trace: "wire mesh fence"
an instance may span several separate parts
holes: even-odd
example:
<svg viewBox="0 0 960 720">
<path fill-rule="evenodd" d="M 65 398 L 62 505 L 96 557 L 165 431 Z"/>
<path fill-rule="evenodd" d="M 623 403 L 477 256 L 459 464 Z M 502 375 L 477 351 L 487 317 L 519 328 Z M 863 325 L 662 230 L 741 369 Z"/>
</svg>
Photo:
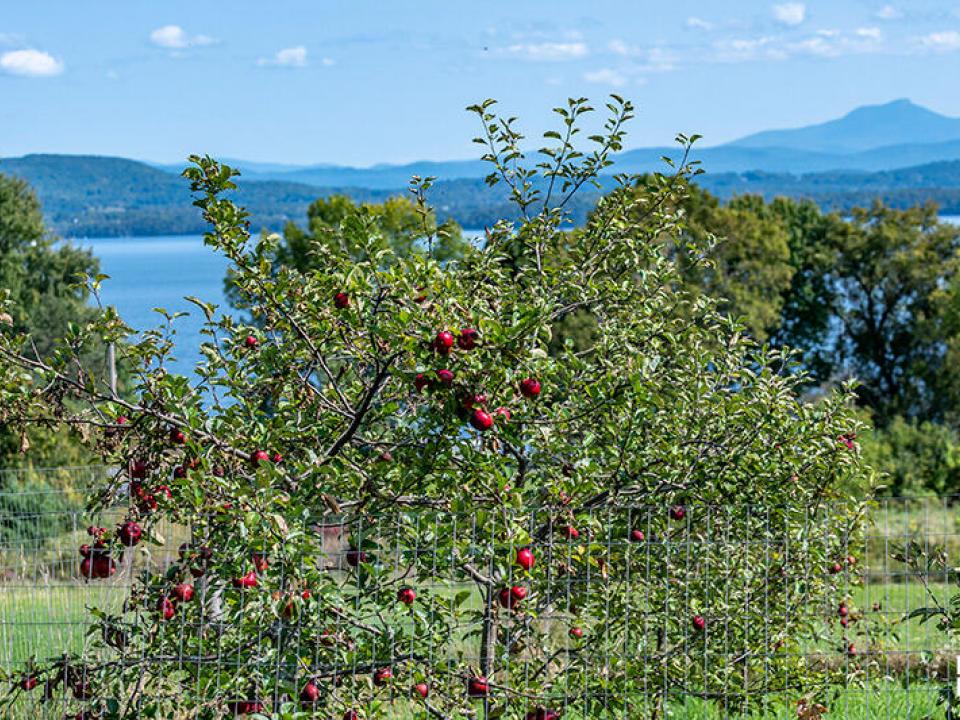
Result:
<svg viewBox="0 0 960 720">
<path fill-rule="evenodd" d="M 112 527 L 125 518 L 125 506 L 93 519 L 83 510 L 83 491 L 110 471 L 103 468 L 5 474 L 0 506 L 0 666 L 13 679 L 23 677 L 35 660 L 92 651 L 102 638 L 90 635 L 91 610 L 136 618 L 156 634 L 151 655 L 114 645 L 139 676 L 179 673 L 180 682 L 217 701 L 225 715 L 278 708 L 287 700 L 308 713 L 298 695 L 307 679 L 318 686 L 315 717 L 362 716 L 374 696 L 398 718 L 444 716 L 444 696 L 475 695 L 472 717 L 554 717 L 683 718 L 931 718 L 948 716 L 939 700 L 954 681 L 959 643 L 938 613 L 960 590 L 951 562 L 918 564 L 920 555 L 960 557 L 959 498 L 883 499 L 872 505 L 864 533 L 837 534 L 828 503 L 805 509 L 717 506 L 595 508 L 562 525 L 554 512 L 525 512 L 524 544 L 504 544 L 505 511 L 457 514 L 421 509 L 382 516 L 319 514 L 285 530 L 316 535 L 316 555 L 298 558 L 294 573 L 290 558 L 241 558 L 224 562 L 233 579 L 204 573 L 208 556 L 219 552 L 193 529 L 161 522 L 151 532 L 162 541 L 123 555 L 110 578 L 85 578 L 80 552 L 89 522 Z M 45 693 L 22 693 L 10 717 L 61 717 L 81 711 L 83 674 Z M 170 617 L 160 621 L 170 589 L 130 594 L 138 573 L 146 569 L 191 581 L 196 598 L 169 606 Z M 240 692 L 237 677 L 255 668 L 258 696 Z M 242 585 L 251 560 L 262 591 Z M 428 708 L 410 695 L 419 685 L 430 686 Z M 529 548 L 538 571 L 527 572 L 519 554 Z M 916 610 L 932 608 L 926 621 Z M 499 697 L 520 700 L 498 706 Z"/>
</svg>

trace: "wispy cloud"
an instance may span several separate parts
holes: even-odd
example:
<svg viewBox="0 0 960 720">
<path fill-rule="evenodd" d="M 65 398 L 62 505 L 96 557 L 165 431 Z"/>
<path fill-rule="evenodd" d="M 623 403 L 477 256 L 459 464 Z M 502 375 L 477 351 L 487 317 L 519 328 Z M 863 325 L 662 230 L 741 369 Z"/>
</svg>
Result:
<svg viewBox="0 0 960 720">
<path fill-rule="evenodd" d="M 588 71 L 583 74 L 583 78 L 586 82 L 615 87 L 622 87 L 627 84 L 629 80 L 623 72 L 612 68 L 602 68 L 592 71 Z"/>
<path fill-rule="evenodd" d="M 773 6 L 772 11 L 775 19 L 781 23 L 790 26 L 796 26 L 803 23 L 806 16 L 806 7 L 804 3 L 794 2 L 789 2 Z"/>
<path fill-rule="evenodd" d="M 894 20 L 902 18 L 903 16 L 902 12 L 892 5 L 888 4 L 880 8 L 876 13 L 876 17 L 883 20 Z"/>
<path fill-rule="evenodd" d="M 693 16 L 687 18 L 686 23 L 686 27 L 693 29 L 707 30 L 708 31 L 713 29 L 714 25 L 710 22 L 699 17 Z"/>
<path fill-rule="evenodd" d="M 297 46 L 279 50 L 272 58 L 262 58 L 258 60 L 258 65 L 265 66 L 292 67 L 297 68 L 307 67 L 308 62 L 308 54 L 307 49 L 303 46 Z M 333 64 L 333 61 L 329 58 L 324 58 L 323 65 Z"/>
<path fill-rule="evenodd" d="M 944 31 L 933 32 L 920 38 L 920 42 L 921 46 L 927 49 L 939 52 L 947 52 L 960 50 L 960 32 L 952 30 Z"/>
<path fill-rule="evenodd" d="M 158 47 L 174 50 L 180 50 L 195 47 L 199 47 L 211 45 L 217 41 L 213 38 L 202 34 L 190 35 L 181 27 L 177 25 L 167 25 L 153 30 L 150 35 L 151 42 Z"/>
<path fill-rule="evenodd" d="M 529 43 L 517 43 L 504 48 L 500 51 L 504 54 L 532 61 L 565 61 L 574 60 L 586 57 L 589 53 L 589 48 L 584 42 L 551 42 Z"/>
<path fill-rule="evenodd" d="M 876 41 L 880 41 L 884 35 L 879 27 L 862 27 L 856 29 L 855 33 L 858 37 Z"/>
<path fill-rule="evenodd" d="M 51 77 L 59 75 L 64 71 L 64 63 L 48 53 L 33 49 L 24 49 L 22 50 L 9 51 L 0 55 L 0 71 L 13 75 L 28 77 Z"/>
</svg>

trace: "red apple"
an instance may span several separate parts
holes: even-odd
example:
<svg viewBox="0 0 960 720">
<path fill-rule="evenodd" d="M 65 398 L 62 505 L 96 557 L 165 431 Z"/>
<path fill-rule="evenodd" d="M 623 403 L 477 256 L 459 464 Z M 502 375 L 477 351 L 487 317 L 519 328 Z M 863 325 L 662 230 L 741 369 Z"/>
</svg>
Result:
<svg viewBox="0 0 960 720">
<path fill-rule="evenodd" d="M 414 685 L 413 690 L 418 694 L 424 699 L 428 698 L 429 692 L 429 687 L 427 683 L 422 682 Z"/>
<path fill-rule="evenodd" d="M 193 585 L 186 583 L 180 583 L 173 588 L 172 594 L 175 600 L 182 602 L 188 602 L 192 600 L 195 591 Z"/>
<path fill-rule="evenodd" d="M 535 564 L 535 558 L 533 553 L 530 548 L 520 548 L 516 554 L 516 564 L 520 566 L 523 570 L 530 571 Z"/>
<path fill-rule="evenodd" d="M 857 654 L 857 650 L 854 643 L 850 643 L 847 648 L 847 654 L 851 656 L 856 656 Z"/>
<path fill-rule="evenodd" d="M 416 598 L 416 593 L 412 588 L 406 587 L 407 588 L 402 588 L 398 591 L 397 596 L 398 601 L 407 605 L 412 605 Z"/>
<path fill-rule="evenodd" d="M 146 462 L 140 461 L 134 461 L 130 467 L 130 474 L 132 478 L 141 480 L 146 478 L 149 468 Z"/>
<path fill-rule="evenodd" d="M 845 628 L 848 626 L 849 622 L 848 618 L 844 617 L 842 617 L 839 622 L 841 626 Z"/>
<path fill-rule="evenodd" d="M 92 559 L 92 577 L 102 579 L 108 578 L 116 573 L 117 567 L 115 561 L 107 555 L 95 555 Z"/>
<path fill-rule="evenodd" d="M 439 382 L 444 386 L 447 387 L 453 386 L 452 385 L 454 378 L 453 372 L 447 369 L 442 369 L 435 372 Z"/>
<path fill-rule="evenodd" d="M 335 294 L 333 300 L 334 300 L 334 304 L 337 309 L 345 309 L 350 306 L 350 299 L 348 295 L 344 292 L 340 291 Z"/>
<path fill-rule="evenodd" d="M 525 720 L 560 720 L 561 716 L 560 712 L 543 708 L 537 708 L 534 710 L 529 711 L 525 717 Z"/>
<path fill-rule="evenodd" d="M 187 467 L 181 465 L 174 468 L 173 473 L 173 477 L 176 479 L 184 479 L 187 475 Z"/>
<path fill-rule="evenodd" d="M 645 538 L 644 534 L 641 530 L 637 529 L 633 529 L 630 534 L 630 539 L 634 542 L 643 542 Z"/>
<path fill-rule="evenodd" d="M 418 392 L 422 392 L 425 388 L 429 388 L 431 385 L 431 381 L 425 374 L 421 373 L 417 373 L 415 377 L 413 382 L 414 386 Z"/>
<path fill-rule="evenodd" d="M 463 408 L 467 410 L 472 410 L 477 407 L 481 407 L 485 405 L 487 401 L 487 396 L 481 393 L 469 394 L 463 398 L 462 403 Z"/>
<path fill-rule="evenodd" d="M 357 567 L 359 565 L 368 561 L 367 553 L 361 550 L 352 549 L 347 551 L 345 556 L 348 564 L 353 567 Z"/>
<path fill-rule="evenodd" d="M 705 630 L 706 625 L 706 621 L 703 617 L 699 615 L 695 615 L 692 619 L 692 623 L 695 630 L 701 631 Z"/>
<path fill-rule="evenodd" d="M 569 629 L 568 634 L 572 639 L 579 640 L 583 638 L 584 633 L 581 627 L 573 627 Z"/>
<path fill-rule="evenodd" d="M 676 505 L 670 508 L 670 517 L 674 520 L 683 520 L 685 516 L 686 512 L 685 507 L 681 505 Z"/>
<path fill-rule="evenodd" d="M 473 328 L 468 327 L 461 330 L 457 339 L 458 347 L 464 350 L 471 350 L 475 348 L 480 335 L 477 330 Z"/>
<path fill-rule="evenodd" d="M 831 574 L 837 574 L 842 572 L 842 566 L 839 562 L 835 562 L 830 566 L 829 570 Z"/>
<path fill-rule="evenodd" d="M 562 535 L 570 540 L 574 540 L 579 538 L 580 533 L 574 526 L 570 525 L 565 525 L 560 530 Z"/>
<path fill-rule="evenodd" d="M 453 346 L 455 341 L 453 334 L 449 331 L 444 331 L 438 332 L 434 340 L 433 346 L 436 352 L 445 355 L 449 353 Z"/>
<path fill-rule="evenodd" d="M 348 710 L 343 713 L 342 720 L 360 720 L 359 714 L 352 710 Z"/>
<path fill-rule="evenodd" d="M 247 335 L 244 341 L 245 348 L 253 349 L 257 347 L 258 341 L 256 337 L 252 335 Z"/>
<path fill-rule="evenodd" d="M 264 573 L 269 567 L 269 559 L 265 553 L 256 552 L 252 554 L 252 561 L 257 572 L 258 573 Z"/>
<path fill-rule="evenodd" d="M 374 672 L 373 680 L 375 686 L 382 687 L 388 684 L 393 678 L 392 668 L 381 668 Z"/>
<path fill-rule="evenodd" d="M 305 703 L 316 703 L 320 696 L 320 690 L 316 683 L 312 680 L 309 680 L 301 690 L 299 696 L 300 700 Z"/>
<path fill-rule="evenodd" d="M 118 527 L 117 535 L 122 544 L 128 547 L 136 546 L 142 540 L 142 530 L 136 522 L 128 521 Z"/>
<path fill-rule="evenodd" d="M 250 588 L 258 587 L 258 579 L 256 574 L 253 570 L 239 578 L 234 578 L 233 583 L 234 587 L 243 589 Z"/>
<path fill-rule="evenodd" d="M 472 412 L 470 420 L 471 425 L 477 430 L 481 432 L 484 432 L 490 429 L 493 425 L 494 421 L 490 414 L 481 408 L 477 408 Z"/>
<path fill-rule="evenodd" d="M 308 589 L 304 589 L 301 593 L 301 597 L 304 601 L 308 601 L 311 597 L 311 591 Z"/>
<path fill-rule="evenodd" d="M 541 384 L 537 379 L 531 377 L 521 380 L 519 387 L 520 393 L 527 398 L 536 398 L 541 392 Z"/>
<path fill-rule="evenodd" d="M 186 436 L 183 431 L 177 428 L 171 428 L 169 435 L 170 442 L 181 445 L 186 443 Z"/>
<path fill-rule="evenodd" d="M 840 617 L 844 617 L 848 615 L 848 610 L 847 606 L 843 603 L 841 603 L 838 608 L 838 614 Z"/>
<path fill-rule="evenodd" d="M 274 452 L 271 456 L 270 460 L 275 464 L 280 464 L 283 460 L 282 454 L 278 452 Z"/>
<path fill-rule="evenodd" d="M 511 419 L 511 413 L 509 409 L 505 407 L 499 407 L 494 411 L 494 415 L 501 419 L 505 422 L 509 422 Z"/>
<path fill-rule="evenodd" d="M 857 561 L 855 557 L 849 554 L 846 558 L 846 563 L 850 566 L 855 566 Z"/>
<path fill-rule="evenodd" d="M 170 620 L 176 615 L 176 607 L 172 600 L 166 597 L 161 597 L 157 604 L 157 608 L 163 620 Z"/>
<path fill-rule="evenodd" d="M 263 462 L 267 462 L 269 459 L 269 455 L 266 451 L 262 450 L 254 450 L 250 455 L 249 460 L 252 465 L 256 466 Z"/>
<path fill-rule="evenodd" d="M 470 697 L 479 698 L 487 697 L 489 694 L 489 686 L 486 677 L 482 676 L 478 676 L 469 678 L 467 684 L 467 692 Z"/>
<path fill-rule="evenodd" d="M 33 689 L 38 685 L 39 681 L 35 676 L 30 675 L 23 677 L 20 683 L 20 687 L 25 691 L 29 691 Z"/>
</svg>

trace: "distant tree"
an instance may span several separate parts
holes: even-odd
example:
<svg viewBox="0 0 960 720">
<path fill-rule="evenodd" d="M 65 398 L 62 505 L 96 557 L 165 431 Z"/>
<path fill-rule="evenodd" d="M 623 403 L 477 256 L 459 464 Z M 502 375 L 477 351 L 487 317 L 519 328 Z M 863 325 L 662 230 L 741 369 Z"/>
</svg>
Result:
<svg viewBox="0 0 960 720">
<path fill-rule="evenodd" d="M 0 319 L 5 324 L 12 325 L 15 331 L 29 333 L 31 338 L 30 353 L 40 357 L 48 356 L 55 347 L 62 345 L 71 325 L 78 328 L 97 314 L 87 305 L 88 293 L 78 282 L 81 275 L 94 275 L 100 270 L 96 259 L 88 252 L 54 238 L 47 232 L 39 202 L 30 187 L 23 180 L 0 174 L 0 294 L 10 297 L 12 311 Z M 58 465 L 81 464 L 85 459 L 78 446 L 63 430 L 55 432 L 40 425 L 32 427 L 28 432 L 19 432 L 0 421 L 0 468 L 21 464 L 21 449 L 32 446 L 31 460 L 36 464 Z M 92 345 L 83 349 L 82 356 L 86 364 L 103 363 L 102 345 Z"/>
</svg>

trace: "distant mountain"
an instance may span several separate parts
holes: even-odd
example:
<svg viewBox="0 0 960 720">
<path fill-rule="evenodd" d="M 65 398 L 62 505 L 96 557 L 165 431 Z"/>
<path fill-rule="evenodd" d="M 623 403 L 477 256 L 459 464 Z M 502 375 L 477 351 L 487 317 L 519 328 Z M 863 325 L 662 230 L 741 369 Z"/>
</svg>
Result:
<svg viewBox="0 0 960 720">
<path fill-rule="evenodd" d="M 939 143 L 947 141 L 960 141 L 960 119 L 948 117 L 917 105 L 906 99 L 900 99 L 885 104 L 859 107 L 841 118 L 820 124 L 793 129 L 765 131 L 747 136 L 728 144 L 737 147 L 791 149 L 809 152 L 844 154 L 889 146 Z"/>
<path fill-rule="evenodd" d="M 842 118 L 817 125 L 794 129 L 762 132 L 722 145 L 710 147 L 696 146 L 691 157 L 711 173 L 742 172 L 754 170 L 783 173 L 806 173 L 839 170 L 881 171 L 960 158 L 960 119 L 944 116 L 905 100 L 897 100 L 886 104 L 857 108 Z M 240 169 L 250 180 L 279 180 L 323 187 L 348 187 L 387 190 L 405 187 L 413 176 L 434 176 L 442 180 L 482 179 L 490 170 L 488 163 L 474 160 L 442 161 L 422 161 L 399 165 L 383 164 L 365 168 L 330 165 L 295 166 L 234 160 L 224 160 Z M 633 149 L 620 154 L 610 172 L 649 172 L 663 169 L 662 156 L 678 159 L 679 152 L 676 146 Z M 164 169 L 180 171 L 181 166 L 160 166 Z"/>
</svg>

